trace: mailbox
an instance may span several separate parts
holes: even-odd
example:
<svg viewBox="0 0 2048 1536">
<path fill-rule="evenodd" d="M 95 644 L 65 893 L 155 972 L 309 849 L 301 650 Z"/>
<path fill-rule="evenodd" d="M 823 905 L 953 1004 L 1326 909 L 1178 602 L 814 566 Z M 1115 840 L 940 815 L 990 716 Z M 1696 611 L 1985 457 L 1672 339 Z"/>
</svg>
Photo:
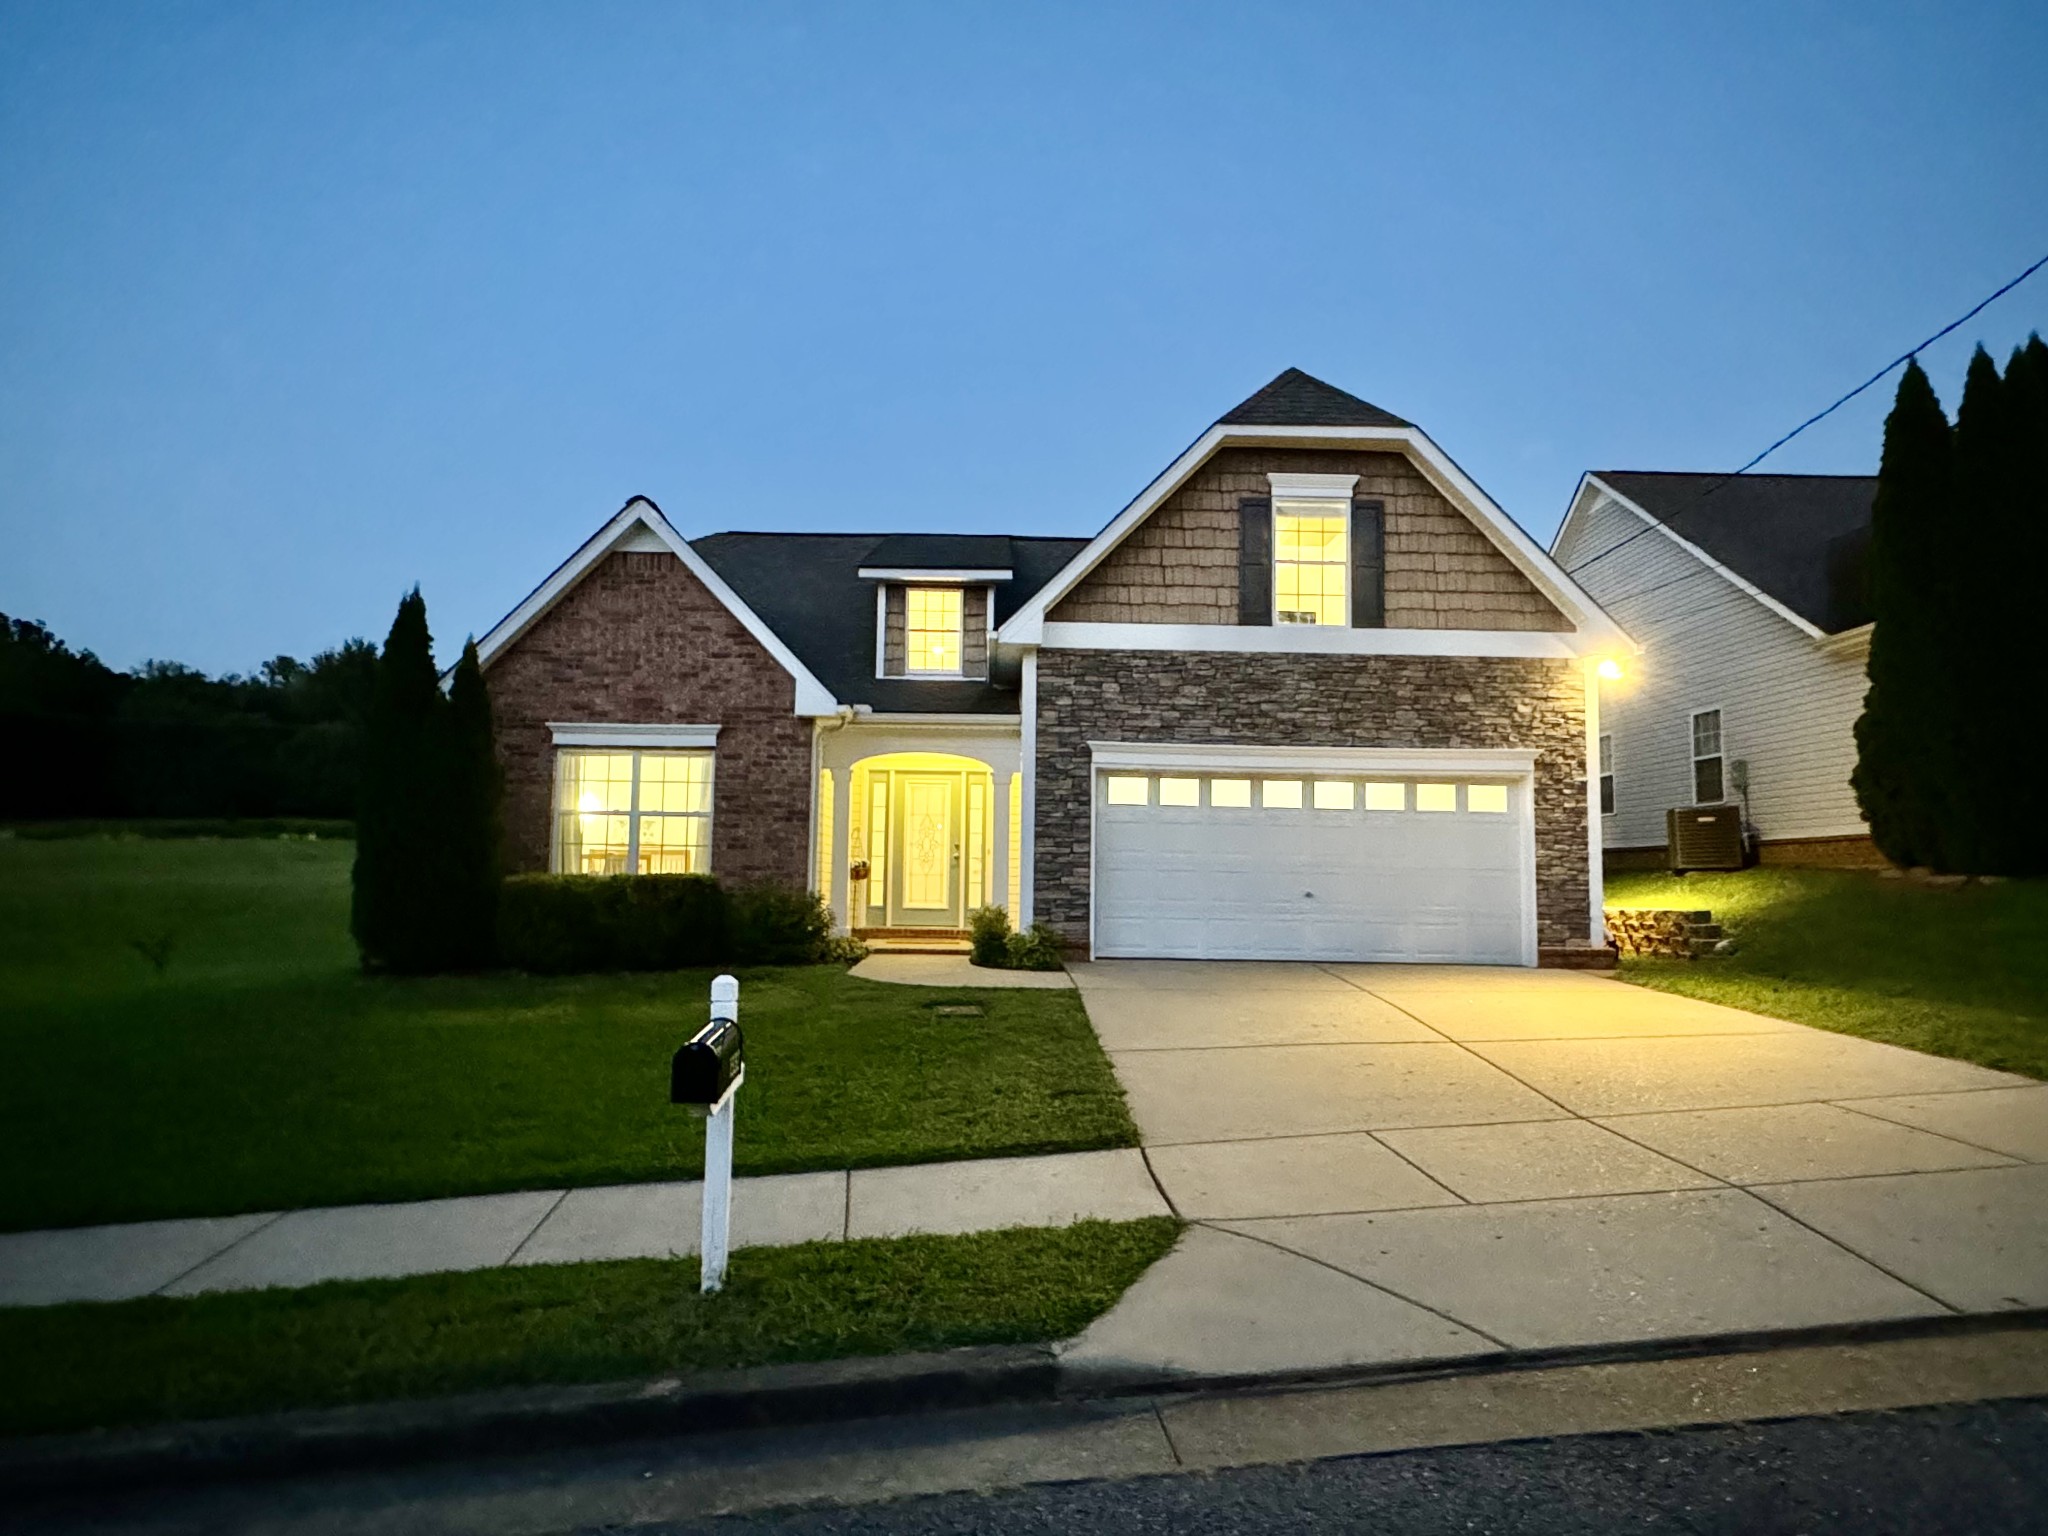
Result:
<svg viewBox="0 0 2048 1536">
<path fill-rule="evenodd" d="M 739 1079 L 744 1069 L 743 1037 L 735 1019 L 714 1019 L 680 1048 L 672 1059 L 671 1103 L 706 1107 L 718 1104 Z"/>
</svg>

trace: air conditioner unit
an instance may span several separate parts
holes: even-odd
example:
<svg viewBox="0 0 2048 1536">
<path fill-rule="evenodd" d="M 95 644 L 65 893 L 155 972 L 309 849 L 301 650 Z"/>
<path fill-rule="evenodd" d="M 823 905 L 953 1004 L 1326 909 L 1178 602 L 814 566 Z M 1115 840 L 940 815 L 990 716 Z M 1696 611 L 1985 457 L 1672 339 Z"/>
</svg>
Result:
<svg viewBox="0 0 2048 1536">
<path fill-rule="evenodd" d="M 1736 805 L 1676 807 L 1667 811 L 1668 868 L 1675 874 L 1694 870 L 1741 870 L 1748 864 L 1741 809 Z"/>
</svg>

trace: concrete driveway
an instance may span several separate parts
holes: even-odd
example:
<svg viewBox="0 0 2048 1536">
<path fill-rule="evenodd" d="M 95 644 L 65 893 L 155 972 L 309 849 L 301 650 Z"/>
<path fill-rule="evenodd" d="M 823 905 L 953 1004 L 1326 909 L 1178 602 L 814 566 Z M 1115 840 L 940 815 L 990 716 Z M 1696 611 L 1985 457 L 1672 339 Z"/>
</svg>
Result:
<svg viewBox="0 0 2048 1536">
<path fill-rule="evenodd" d="M 2048 1306 L 2048 1084 L 1573 972 L 1473 968 L 1101 961 L 1073 968 L 1090 1016 L 1126 1090 L 1160 1191 L 1194 1226 L 1180 1246 L 1067 1350 L 1065 1364 L 1084 1375 L 1177 1369 L 1202 1376 L 1332 1369 L 1526 1350 L 1725 1335 Z"/>
</svg>

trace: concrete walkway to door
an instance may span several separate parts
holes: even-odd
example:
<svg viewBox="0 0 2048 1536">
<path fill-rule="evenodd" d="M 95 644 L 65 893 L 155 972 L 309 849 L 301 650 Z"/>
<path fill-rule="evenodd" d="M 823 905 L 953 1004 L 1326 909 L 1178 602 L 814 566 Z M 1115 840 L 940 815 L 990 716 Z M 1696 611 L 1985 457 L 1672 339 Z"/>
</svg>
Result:
<svg viewBox="0 0 2048 1536">
<path fill-rule="evenodd" d="M 2048 1306 L 2048 1084 L 1573 972 L 1470 968 L 1178 962 L 1102 962 L 1074 968 L 1088 1011 L 1126 1089 L 1160 1190 L 1192 1227 L 1180 1245 L 1063 1353 L 1070 1370 L 1107 1379 L 1174 1369 L 1201 1376 L 1321 1370 L 1527 1350 L 1739 1334 Z"/>
</svg>

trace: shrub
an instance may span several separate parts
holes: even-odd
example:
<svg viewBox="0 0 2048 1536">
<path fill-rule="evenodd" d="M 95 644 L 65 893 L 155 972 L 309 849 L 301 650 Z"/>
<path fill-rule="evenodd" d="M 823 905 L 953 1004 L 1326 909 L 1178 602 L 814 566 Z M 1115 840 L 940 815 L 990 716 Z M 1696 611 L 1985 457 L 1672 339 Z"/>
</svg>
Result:
<svg viewBox="0 0 2048 1536">
<path fill-rule="evenodd" d="M 868 957 L 871 951 L 869 945 L 860 938 L 850 935 L 841 935 L 828 939 L 820 963 L 831 963 L 851 966 Z"/>
<path fill-rule="evenodd" d="M 814 894 L 766 884 L 726 891 L 707 875 L 596 876 L 520 875 L 505 881 L 498 917 L 500 959 L 508 966 L 540 974 L 665 970 L 712 966 L 812 964 L 833 958 L 829 912 Z"/>
<path fill-rule="evenodd" d="M 620 877 L 521 874 L 504 882 L 499 911 L 499 953 L 505 965 L 542 974 L 676 969 L 731 963 L 730 900 L 709 876 L 663 875 Z"/>
<path fill-rule="evenodd" d="M 984 906 L 973 910 L 969 919 L 972 965 L 993 968 L 1005 968 L 1009 966 L 1008 947 L 1011 936 L 1009 915 L 1004 908 L 993 906 Z"/>
<path fill-rule="evenodd" d="M 1058 935 L 1043 924 L 1034 924 L 1026 933 L 1009 935 L 1006 962 L 1008 968 L 1038 971 L 1058 970 L 1062 968 L 1062 946 Z"/>
<path fill-rule="evenodd" d="M 817 963 L 824 959 L 831 939 L 831 914 L 816 893 L 769 884 L 744 886 L 730 895 L 730 931 L 735 963 L 762 965 L 797 965 Z"/>
</svg>

